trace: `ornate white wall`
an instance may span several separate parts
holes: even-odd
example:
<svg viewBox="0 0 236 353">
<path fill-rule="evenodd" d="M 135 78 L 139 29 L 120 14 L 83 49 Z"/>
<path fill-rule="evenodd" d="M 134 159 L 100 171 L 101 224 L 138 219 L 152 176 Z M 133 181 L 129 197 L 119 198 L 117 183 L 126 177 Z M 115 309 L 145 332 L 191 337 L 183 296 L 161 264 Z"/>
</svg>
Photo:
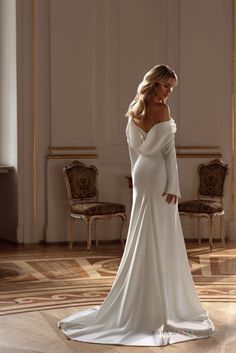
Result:
<svg viewBox="0 0 236 353">
<path fill-rule="evenodd" d="M 62 174 L 62 167 L 73 160 L 67 156 L 48 158 L 48 147 L 62 147 L 61 154 L 70 154 L 64 147 L 76 147 L 91 146 L 96 147 L 98 158 L 81 161 L 96 164 L 99 170 L 100 199 L 125 203 L 129 214 L 131 203 L 131 196 L 125 176 L 129 174 L 129 161 L 125 135 L 126 119 L 124 115 L 129 103 L 134 96 L 138 84 L 147 70 L 158 63 L 167 63 L 175 69 L 179 77 L 179 84 L 169 101 L 172 113 L 178 125 L 177 146 L 202 146 L 202 152 L 210 153 L 204 146 L 219 146 L 213 152 L 220 152 L 224 161 L 231 163 L 231 42 L 232 38 L 231 15 L 231 1 L 211 0 L 207 1 L 183 0 L 69 0 L 18 0 L 17 5 L 18 66 L 19 134 L 19 229 L 18 241 L 23 242 L 36 242 L 45 240 L 52 242 L 68 240 L 68 219 L 65 187 Z M 208 153 L 203 159 L 196 156 L 198 149 L 192 148 L 192 158 L 178 158 L 182 195 L 184 199 L 193 198 L 196 191 L 196 168 L 199 163 L 211 159 Z M 98 232 L 100 238 L 117 238 L 120 227 L 119 221 L 114 220 L 107 226 L 105 222 L 99 223 Z M 195 237 L 195 231 L 190 221 L 183 220 L 185 237 Z M 226 223 L 231 220 L 230 187 L 226 201 Z M 80 239 L 85 239 L 84 227 L 81 223 L 78 227 Z"/>
<path fill-rule="evenodd" d="M 232 70 L 231 66 L 232 54 L 232 1 L 195 1 L 181 0 L 179 10 L 179 21 L 180 25 L 179 32 L 179 59 L 180 63 L 179 72 L 180 79 L 179 88 L 179 104 L 178 121 L 179 135 L 178 143 L 182 146 L 219 146 L 214 151 L 220 151 L 223 160 L 231 165 L 231 143 L 232 139 L 231 132 L 231 78 Z M 180 176 L 183 198 L 192 198 L 196 191 L 196 177 L 194 173 L 198 164 L 212 158 L 204 159 L 179 159 Z M 226 211 L 226 230 L 229 236 L 229 223 L 232 219 L 231 210 L 232 206 L 231 195 L 231 184 L 229 180 L 225 203 Z M 182 223 L 186 236 L 193 234 L 191 221 L 184 218 Z M 219 222 L 216 222 L 215 233 L 219 233 Z M 235 237 L 235 232 L 231 232 L 231 238 Z M 203 149 L 204 153 L 212 150 Z"/>
</svg>

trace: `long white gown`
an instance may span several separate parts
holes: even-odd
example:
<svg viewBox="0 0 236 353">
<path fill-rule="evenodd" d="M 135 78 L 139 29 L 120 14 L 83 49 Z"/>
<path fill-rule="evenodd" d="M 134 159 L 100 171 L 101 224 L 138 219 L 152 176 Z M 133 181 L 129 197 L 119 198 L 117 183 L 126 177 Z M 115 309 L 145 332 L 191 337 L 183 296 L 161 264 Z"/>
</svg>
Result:
<svg viewBox="0 0 236 353">
<path fill-rule="evenodd" d="M 154 125 L 148 133 L 142 130 L 129 118 L 126 131 L 131 163 L 131 168 L 133 184 L 133 201 L 127 239 L 122 259 L 110 292 L 101 306 L 96 306 L 71 315 L 60 321 L 58 325 L 69 339 L 94 343 L 145 346 L 162 346 L 179 342 L 210 337 L 214 332 L 214 326 L 198 297 L 191 274 L 181 227 L 177 204 L 168 204 L 162 194 L 167 192 L 181 197 L 180 193 L 174 139 L 176 125 L 173 119 L 163 122 Z"/>
</svg>

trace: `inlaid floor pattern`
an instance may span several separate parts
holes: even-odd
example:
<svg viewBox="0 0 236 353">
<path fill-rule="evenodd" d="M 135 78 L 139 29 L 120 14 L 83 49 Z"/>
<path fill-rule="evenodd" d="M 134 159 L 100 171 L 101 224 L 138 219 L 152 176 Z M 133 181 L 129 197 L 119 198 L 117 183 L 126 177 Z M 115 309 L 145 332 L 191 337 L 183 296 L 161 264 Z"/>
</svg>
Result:
<svg viewBox="0 0 236 353">
<path fill-rule="evenodd" d="M 65 246 L 55 246 L 15 247 L 5 246 L 0 251 L 0 278 L 1 282 L 0 293 L 0 353 L 63 353 L 78 352 L 88 353 L 102 352 L 106 353 L 125 352 L 143 353 L 147 352 L 206 353 L 236 353 L 236 243 L 230 242 L 224 249 L 218 244 L 211 253 L 206 245 L 199 246 L 195 243 L 187 243 L 188 257 L 195 284 L 200 297 L 216 327 L 216 333 L 210 338 L 172 345 L 164 347 L 134 347 L 90 344 L 71 341 L 65 338 L 57 327 L 57 323 L 61 318 L 90 306 L 100 304 L 108 293 L 115 276 L 122 254 L 121 244 L 113 244 L 101 245 L 97 250 L 95 246 L 89 254 L 81 247 L 75 246 L 72 251 Z"/>
</svg>

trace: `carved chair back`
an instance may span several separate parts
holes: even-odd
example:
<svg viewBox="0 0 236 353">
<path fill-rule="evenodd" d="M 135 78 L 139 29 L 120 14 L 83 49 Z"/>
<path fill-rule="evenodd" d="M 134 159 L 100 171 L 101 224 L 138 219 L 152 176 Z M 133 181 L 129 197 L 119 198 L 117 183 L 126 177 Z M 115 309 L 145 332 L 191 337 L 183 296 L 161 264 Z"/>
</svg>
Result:
<svg viewBox="0 0 236 353">
<path fill-rule="evenodd" d="M 198 166 L 199 183 L 198 188 L 198 200 L 219 200 L 221 203 L 225 194 L 225 185 L 226 177 L 228 173 L 228 168 L 229 170 L 228 164 L 224 164 L 220 159 L 215 159 L 207 163 L 203 163 Z"/>
<path fill-rule="evenodd" d="M 98 171 L 96 167 L 92 165 L 86 165 L 83 163 L 78 161 L 74 161 L 69 165 L 64 167 L 63 170 L 64 176 L 66 183 L 67 191 L 71 202 L 96 201 L 98 200 L 99 193 L 98 192 L 98 182 L 97 178 L 98 174 Z"/>
</svg>

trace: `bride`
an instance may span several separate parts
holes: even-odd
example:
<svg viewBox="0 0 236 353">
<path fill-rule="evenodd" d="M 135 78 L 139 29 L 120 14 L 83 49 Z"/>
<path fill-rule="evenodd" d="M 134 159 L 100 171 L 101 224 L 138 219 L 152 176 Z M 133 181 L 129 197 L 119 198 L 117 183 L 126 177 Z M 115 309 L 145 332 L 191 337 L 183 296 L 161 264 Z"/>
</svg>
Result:
<svg viewBox="0 0 236 353">
<path fill-rule="evenodd" d="M 122 259 L 110 292 L 102 304 L 73 314 L 61 320 L 58 325 L 69 339 L 94 343 L 145 346 L 162 346 L 179 342 L 210 337 L 214 332 L 214 326 L 198 297 L 194 285 L 189 266 L 178 210 L 178 197 L 181 197 L 179 186 L 174 137 L 176 130 L 176 124 L 170 114 L 170 110 L 167 104 L 167 99 L 177 82 L 177 76 L 171 68 L 165 65 L 157 65 L 147 72 L 138 87 L 137 93 L 130 105 L 127 113 L 128 121 L 126 129 L 126 133 L 131 163 L 131 169 L 133 185 L 133 194 L 132 207 L 127 239 Z"/>
</svg>

